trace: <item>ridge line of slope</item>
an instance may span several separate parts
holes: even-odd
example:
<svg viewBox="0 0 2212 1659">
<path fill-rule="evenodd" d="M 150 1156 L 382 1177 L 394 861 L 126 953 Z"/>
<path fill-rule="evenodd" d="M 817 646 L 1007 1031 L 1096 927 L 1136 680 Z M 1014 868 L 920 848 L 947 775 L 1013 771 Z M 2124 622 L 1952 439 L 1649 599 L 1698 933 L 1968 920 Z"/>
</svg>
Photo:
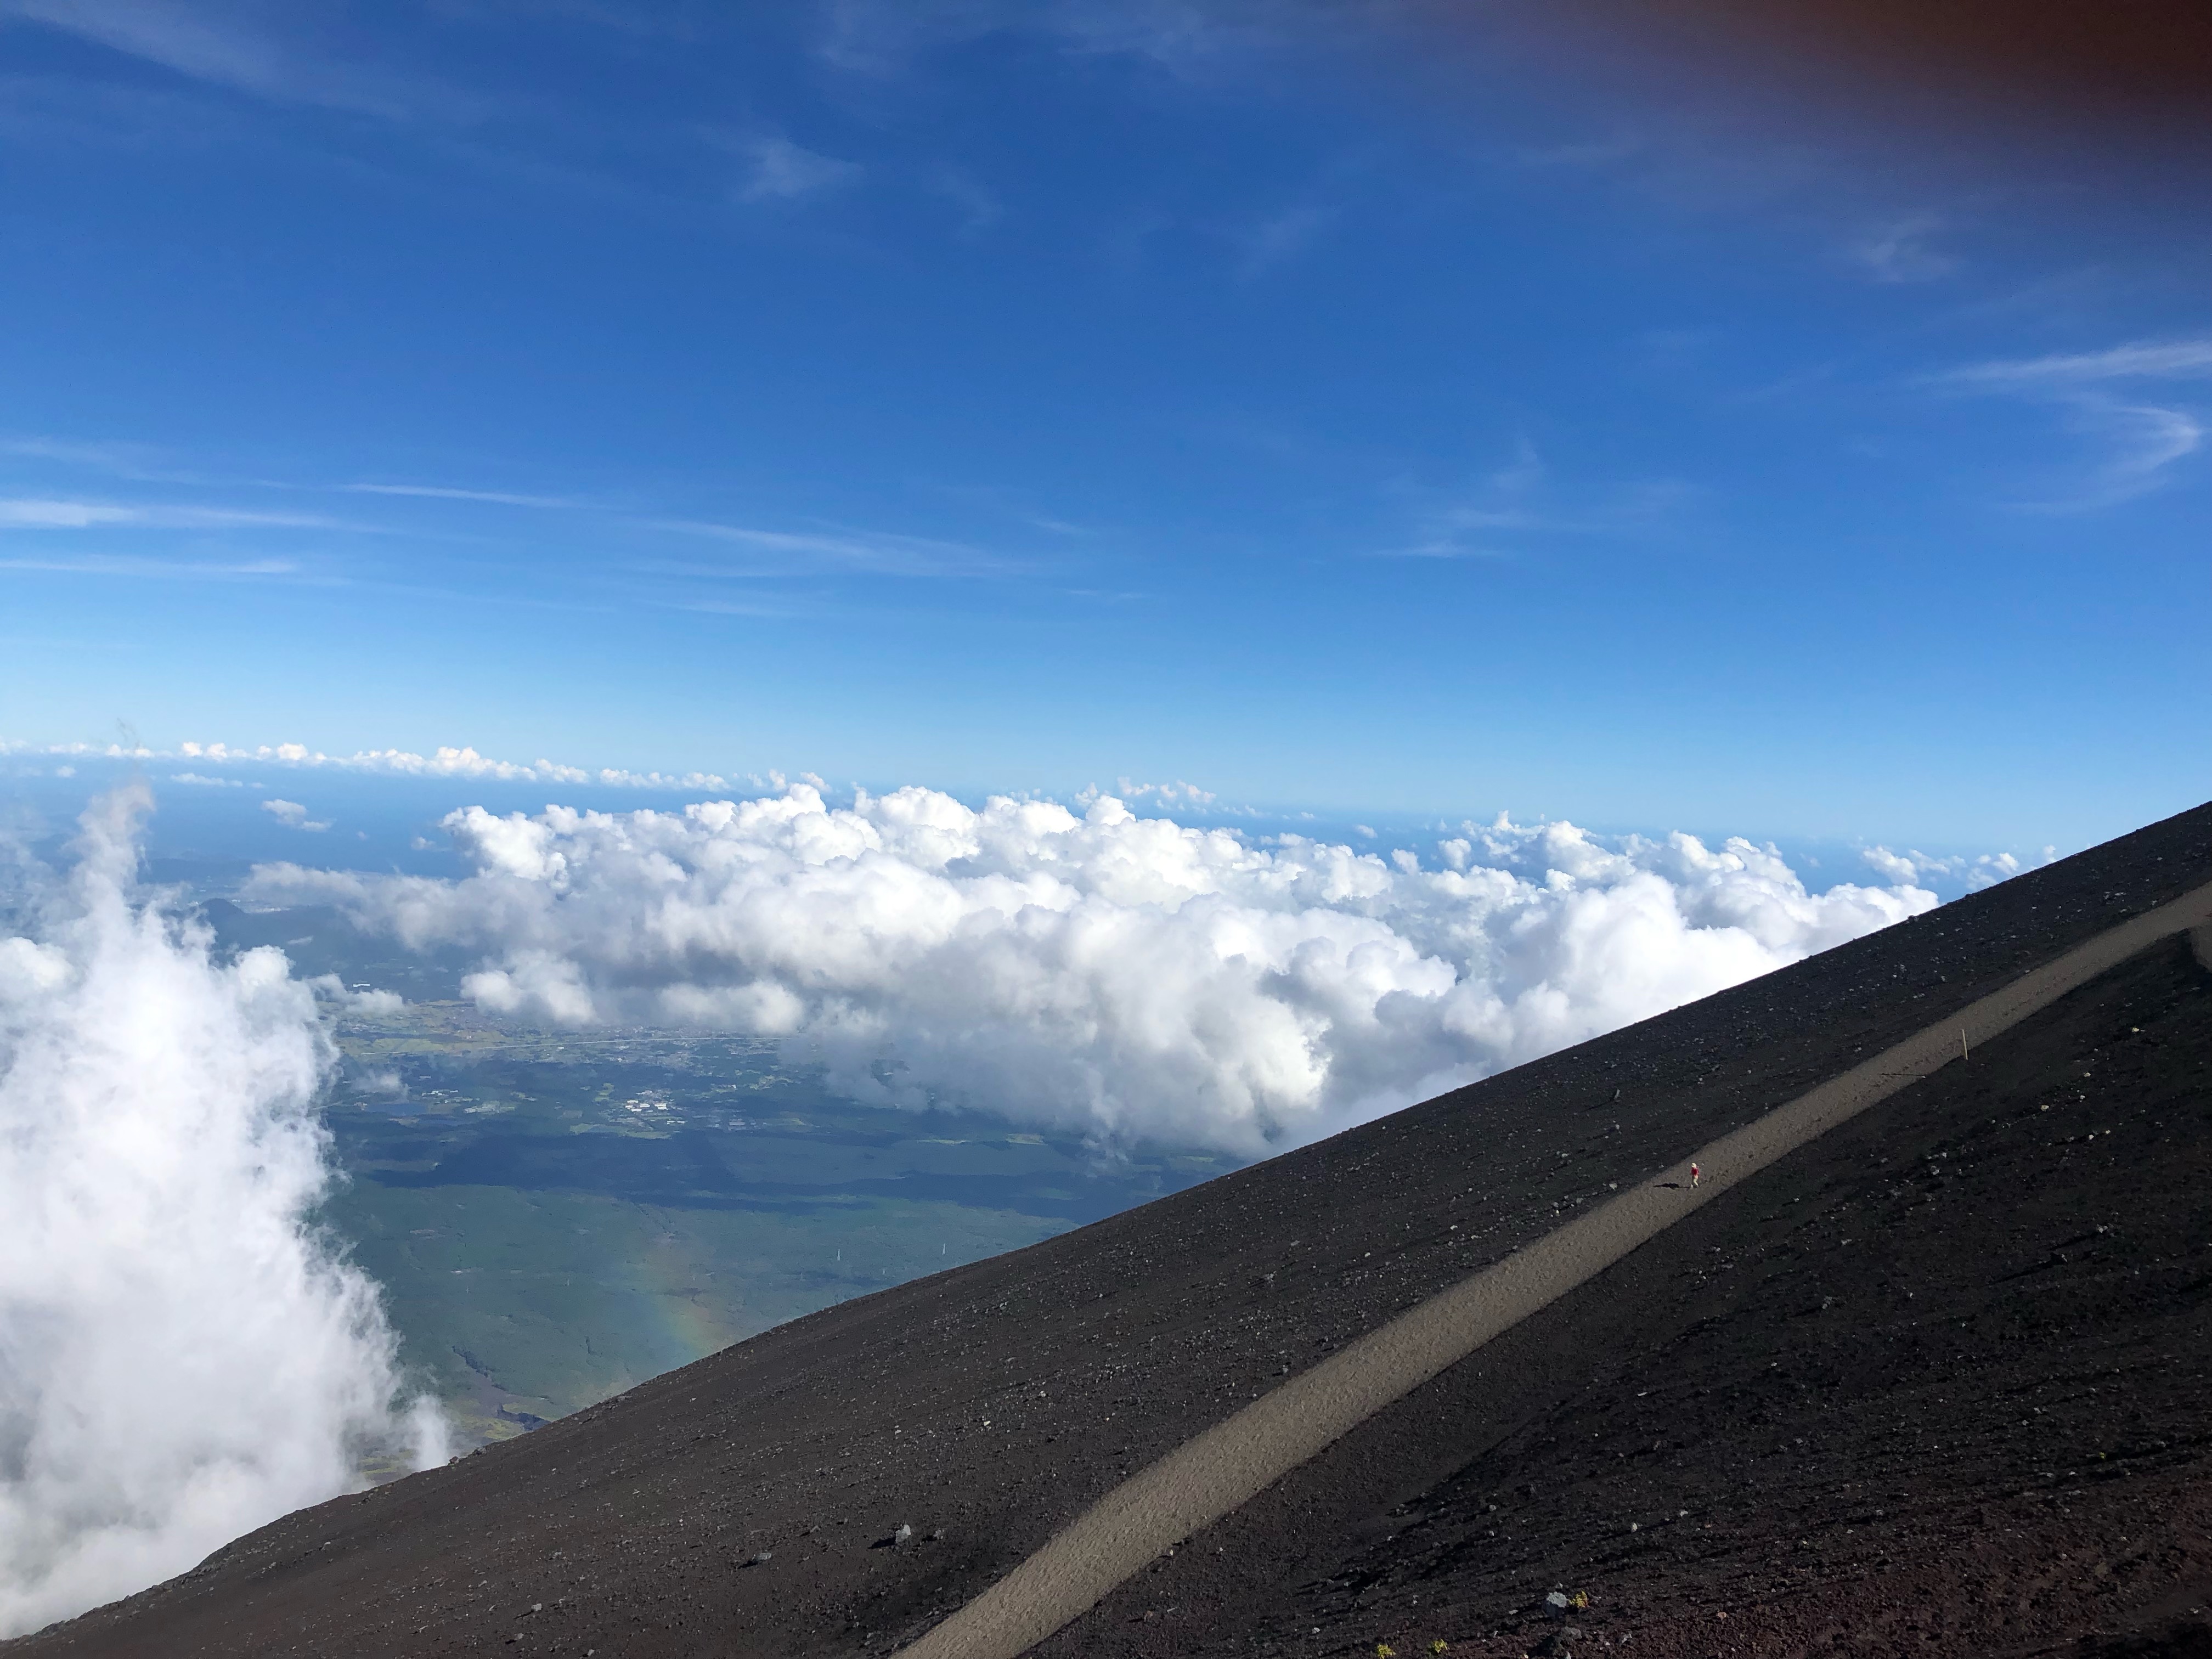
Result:
<svg viewBox="0 0 2212 1659">
<path fill-rule="evenodd" d="M 1368 1418 L 1602 1271 L 1729 1188 L 2037 1012 L 2161 939 L 2212 927 L 2212 883 L 2101 933 L 1692 1153 L 1668 1170 L 1429 1297 L 1178 1447 L 1107 1493 L 1004 1577 L 900 1651 L 898 1659 L 1012 1659 L 1079 1616 L 1161 1553 L 1236 1509 Z M 1691 1163 L 1701 1166 L 1701 1185 L 1688 1185 Z"/>
</svg>

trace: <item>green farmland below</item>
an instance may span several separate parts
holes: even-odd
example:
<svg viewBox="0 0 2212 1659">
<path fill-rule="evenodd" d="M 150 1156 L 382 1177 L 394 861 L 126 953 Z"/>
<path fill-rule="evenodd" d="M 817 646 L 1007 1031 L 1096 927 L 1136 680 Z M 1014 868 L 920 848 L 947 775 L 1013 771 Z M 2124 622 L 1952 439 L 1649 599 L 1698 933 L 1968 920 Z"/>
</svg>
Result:
<svg viewBox="0 0 2212 1659">
<path fill-rule="evenodd" d="M 382 1287 L 408 1368 L 443 1399 L 462 1434 L 477 1441 L 524 1431 L 781 1322 L 837 1302 L 1028 1244 L 1223 1172 L 1228 1160 L 1139 1148 L 1122 1156 L 970 1112 L 864 1107 L 830 1093 L 817 1067 L 789 1063 L 774 1044 L 711 1033 L 643 1030 L 552 1030 L 489 1016 L 456 998 L 450 968 L 386 961 L 327 912 L 246 912 L 220 902 L 207 907 L 226 945 L 280 944 L 302 971 L 398 988 L 410 1000 L 390 1015 L 348 1015 L 337 1029 L 343 1061 L 325 1109 L 343 1179 L 319 1219 Z"/>
</svg>

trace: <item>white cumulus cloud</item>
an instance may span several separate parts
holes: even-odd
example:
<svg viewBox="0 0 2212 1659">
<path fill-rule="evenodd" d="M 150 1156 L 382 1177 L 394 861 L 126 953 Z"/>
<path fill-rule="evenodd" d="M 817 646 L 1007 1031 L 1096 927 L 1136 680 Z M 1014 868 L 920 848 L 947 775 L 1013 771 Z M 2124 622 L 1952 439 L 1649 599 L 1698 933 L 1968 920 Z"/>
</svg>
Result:
<svg viewBox="0 0 2212 1659">
<path fill-rule="evenodd" d="M 326 1139 L 311 1103 L 332 1056 L 312 994 L 273 949 L 219 963 L 205 932 L 132 893 L 135 822 L 150 799 L 138 785 L 106 798 L 88 812 L 75 872 L 37 896 L 28 928 L 0 938 L 0 1636 L 34 1629 L 185 1570 L 221 1544 L 285 1512 L 358 1486 L 362 1455 L 376 1450 L 425 1464 L 445 1455 L 443 1424 L 428 1401 L 405 1399 L 375 1285 L 337 1255 L 308 1219 L 331 1179 Z"/>
<path fill-rule="evenodd" d="M 1569 824 L 1471 826 L 1423 857 L 1385 858 L 1287 836 L 1268 843 L 1132 814 L 1119 798 L 1097 797 L 1081 817 L 1050 801 L 994 799 L 977 811 L 942 793 L 911 787 L 833 810 L 811 783 L 769 797 L 631 813 L 457 811 L 446 823 L 476 873 L 455 881 L 263 867 L 252 890 L 270 902 L 335 902 L 416 947 L 453 943 L 481 953 L 465 992 L 484 1007 L 573 1024 L 635 1020 L 748 1031 L 827 1063 L 832 1085 L 861 1101 L 969 1106 L 1114 1142 L 1143 1135 L 1255 1155 L 1321 1134 L 1736 983 L 1935 905 L 1936 896 L 1905 880 L 1812 893 L 1775 851 L 1733 839 L 1716 849 L 1686 836 L 1603 842 Z"/>
<path fill-rule="evenodd" d="M 358 751 L 351 756 L 335 757 L 293 743 L 243 748 L 187 741 L 179 746 L 183 757 L 220 764 L 272 764 L 304 768 L 320 768 L 400 776 L 584 783 L 591 775 L 583 770 L 541 759 L 533 764 L 498 761 L 482 756 L 472 747 L 440 746 L 430 757 L 397 749 Z"/>
<path fill-rule="evenodd" d="M 2016 855 L 2005 852 L 1968 856 L 1935 857 L 1912 849 L 1900 854 L 1880 845 L 1862 850 L 1862 860 L 1892 884 L 1912 884 L 1936 876 L 1963 881 L 1970 892 L 2004 882 L 2027 866 Z M 2040 862 L 2047 864 L 2057 859 L 2056 847 L 2045 847 Z"/>
<path fill-rule="evenodd" d="M 309 818 L 307 809 L 303 804 L 283 799 L 271 799 L 260 803 L 261 808 L 288 827 L 309 831 L 319 832 L 327 830 L 331 826 L 330 821 L 319 821 Z"/>
<path fill-rule="evenodd" d="M 404 998 L 395 993 L 367 986 L 349 986 L 336 974 L 323 974 L 306 981 L 313 994 L 341 1013 L 372 1018 L 385 1018 L 400 1013 L 405 1006 Z"/>
<path fill-rule="evenodd" d="M 331 755 L 296 743 L 241 746 L 185 740 L 173 752 L 137 744 L 43 744 L 0 738 L 0 755 L 30 754 L 65 755 L 137 760 L 185 760 L 216 767 L 282 768 L 417 779 L 539 782 L 645 790 L 723 791 L 733 787 L 731 780 L 712 771 L 691 770 L 680 773 L 611 768 L 590 770 L 542 758 L 528 763 L 488 757 L 471 746 L 441 746 L 429 755 L 397 749 L 360 750 L 349 755 Z M 242 787 L 242 781 L 190 771 L 173 775 L 173 781 L 202 786 Z M 781 774 L 769 773 L 767 779 L 781 787 Z M 758 787 L 763 780 L 755 777 L 748 781 Z"/>
</svg>

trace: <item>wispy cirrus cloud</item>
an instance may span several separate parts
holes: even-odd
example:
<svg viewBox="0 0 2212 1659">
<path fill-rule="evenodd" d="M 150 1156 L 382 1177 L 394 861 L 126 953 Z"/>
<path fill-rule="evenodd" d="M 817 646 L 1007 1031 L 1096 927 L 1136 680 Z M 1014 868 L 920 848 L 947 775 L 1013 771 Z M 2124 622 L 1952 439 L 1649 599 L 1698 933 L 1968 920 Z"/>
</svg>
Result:
<svg viewBox="0 0 2212 1659">
<path fill-rule="evenodd" d="M 960 232 L 964 235 L 977 235 L 1003 217 L 1006 210 L 1003 202 L 965 169 L 941 163 L 927 171 L 922 180 L 927 190 L 952 204 L 961 214 Z"/>
<path fill-rule="evenodd" d="M 362 528 L 323 515 L 169 504 L 143 505 L 53 496 L 0 497 L 0 532 L 15 532 L 31 537 L 30 546 L 54 547 L 40 532 L 286 531 Z M 308 566 L 296 556 L 199 557 L 97 551 L 15 553 L 0 557 L 0 569 L 107 577 L 225 581 L 300 578 L 308 574 Z"/>
<path fill-rule="evenodd" d="M 183 6 L 155 0 L 0 0 L 0 22 L 35 25 L 66 33 L 197 82 L 276 103 L 316 106 L 401 121 L 427 115 L 449 119 L 477 119 L 487 112 L 487 100 L 425 75 L 403 76 L 367 67 L 370 55 L 339 31 L 340 17 L 331 9 L 306 6 L 266 8 L 234 3 Z"/>
<path fill-rule="evenodd" d="M 2063 497 L 2020 503 L 2037 510 L 2069 512 L 2094 509 L 2135 499 L 2166 484 L 2175 465 L 2204 449 L 2209 428 L 2203 410 L 2160 396 L 2130 395 L 2125 388 L 2147 383 L 2212 380 L 2212 335 L 2161 341 L 2133 342 L 2099 350 L 1987 361 L 1930 375 L 1928 384 L 1952 392 L 2014 396 L 2052 404 L 2064 410 L 2067 426 L 2094 441 L 2106 454 L 2077 490 Z"/>
<path fill-rule="evenodd" d="M 754 574 L 773 575 L 817 572 L 825 565 L 868 574 L 929 577 L 969 576 L 1012 574 L 1024 568 L 1018 562 L 960 543 L 886 532 L 785 532 L 703 520 L 665 520 L 655 521 L 655 528 L 718 541 L 781 558 L 781 565 L 744 571 L 716 571 L 689 566 L 684 574 Z"/>
<path fill-rule="evenodd" d="M 1317 204 L 1302 204 L 1270 215 L 1237 231 L 1231 239 L 1238 250 L 1237 275 L 1249 282 L 1296 256 L 1315 242 L 1339 217 L 1336 208 Z"/>
<path fill-rule="evenodd" d="M 1887 285 L 1931 282 L 1956 273 L 1962 261 L 1934 247 L 1929 238 L 1942 227 L 1942 221 L 1934 215 L 1909 216 L 1879 226 L 1854 242 L 1849 249 L 1851 258 L 1872 280 Z"/>
<path fill-rule="evenodd" d="M 288 532 L 334 532 L 400 542 L 428 533 L 448 539 L 482 532 L 474 511 L 574 514 L 590 537 L 619 538 L 623 568 L 633 574 L 708 580 L 817 579 L 830 574 L 942 579 L 1009 577 L 1034 573 L 1037 563 L 957 539 L 833 525 L 792 530 L 763 527 L 550 492 L 371 477 L 333 483 L 254 476 L 227 478 L 177 473 L 166 481 L 222 490 L 230 501 L 148 500 L 76 492 L 62 479 L 19 481 L 17 495 L 0 495 L 0 554 L 9 533 L 26 538 L 23 551 L 0 557 L 0 569 L 180 579 L 301 578 L 319 570 L 337 580 L 339 569 L 320 551 L 244 556 L 247 549 L 222 544 Z M 0 441 L 0 455 L 117 472 L 125 457 L 149 453 L 144 447 L 29 439 Z M 640 533 L 743 550 L 750 557 L 639 558 L 635 541 Z M 286 503 L 313 496 L 344 498 L 359 510 L 343 515 L 288 505 L 238 506 L 235 493 L 250 489 Z M 794 602 L 725 604 L 703 596 L 691 609 L 777 617 L 794 615 Z M 425 526 L 415 514 L 387 520 L 372 503 L 453 509 L 472 515 Z M 1060 537 L 1080 533 L 1080 526 L 1030 512 L 1027 526 Z M 144 554 L 119 550 L 116 540 L 158 542 L 168 532 L 173 544 Z M 214 546 L 194 547 L 176 532 L 205 532 Z M 94 540 L 97 550 L 62 550 L 79 535 Z M 355 571 L 344 579 L 358 583 L 373 578 Z"/>
<path fill-rule="evenodd" d="M 170 504 L 143 505 L 52 497 L 0 498 L 0 529 L 52 530 L 120 528 L 178 529 L 247 529 L 252 528 L 323 529 L 360 528 L 323 515 Z"/>
<path fill-rule="evenodd" d="M 345 493 L 470 502 L 557 510 L 580 507 L 588 504 L 571 498 L 457 487 L 398 483 L 355 483 L 335 487 Z"/>
<path fill-rule="evenodd" d="M 772 601 L 712 598 L 694 598 L 671 607 L 697 614 L 779 621 L 791 620 L 817 611 L 820 606 L 788 599 Z"/>
<path fill-rule="evenodd" d="M 60 440 L 37 435 L 0 440 L 0 455 L 94 470 L 131 481 L 190 483 L 200 482 L 196 476 L 159 466 L 159 453 L 148 445 L 125 442 L 93 442 Z"/>
<path fill-rule="evenodd" d="M 299 577 L 306 573 L 297 561 L 278 558 L 238 561 L 200 561 L 91 554 L 66 556 L 0 558 L 0 569 L 100 576 L 189 580 L 232 580 Z"/>
<path fill-rule="evenodd" d="M 737 193 L 740 200 L 750 203 L 788 202 L 820 193 L 855 181 L 864 171 L 860 164 L 811 150 L 782 136 L 757 138 L 744 147 L 750 168 Z"/>
<path fill-rule="evenodd" d="M 1455 492 L 1403 490 L 1419 502 L 1415 533 L 1407 541 L 1371 550 L 1369 556 L 1445 560 L 1498 556 L 1512 551 L 1516 537 L 1622 535 L 1650 527 L 1694 494 L 1692 488 L 1677 480 L 1658 479 L 1575 490 L 1576 501 L 1564 503 L 1544 457 L 1525 439 L 1517 443 L 1510 459 Z"/>
<path fill-rule="evenodd" d="M 1239 0 L 1234 4 L 1199 3 L 1193 0 L 1033 0 L 1018 5 L 1008 0 L 835 0 L 820 9 L 824 26 L 816 42 L 816 55 L 836 69 L 881 78 L 906 73 L 934 50 L 994 34 L 1024 35 L 1073 57 L 1133 58 L 1180 78 L 1198 78 L 1258 58 L 1292 40 L 1320 38 L 1344 25 L 1331 10 L 1291 0 Z M 1350 27 L 1361 26 L 1357 8 Z"/>
<path fill-rule="evenodd" d="M 2136 342 L 2096 351 L 1984 362 L 1947 371 L 1932 377 L 1934 384 L 1966 389 L 2017 390 L 2061 389 L 2140 379 L 2171 380 L 2212 378 L 2212 336 L 2161 342 Z"/>
<path fill-rule="evenodd" d="M 1540 509 L 1537 499 L 1548 477 L 1548 468 L 1533 444 L 1524 438 L 1516 443 L 1511 458 L 1449 498 L 1432 495 L 1419 510 L 1417 533 L 1409 541 L 1376 550 L 1377 556 L 1435 559 L 1456 559 L 1481 556 L 1499 550 L 1482 538 L 1493 532 L 1540 530 L 1556 527 Z"/>
<path fill-rule="evenodd" d="M 994 484 L 939 484 L 933 487 L 938 495 L 969 506 L 980 507 L 994 516 L 1059 538 L 1091 538 L 1102 533 L 1104 526 L 1078 521 L 1039 506 L 1030 492 Z"/>
<path fill-rule="evenodd" d="M 213 9 L 187 9 L 136 0 L 0 0 L 0 18 L 35 23 L 72 34 L 194 78 L 250 90 L 269 92 L 283 89 L 288 79 L 285 54 L 272 41 L 238 19 L 223 17 Z"/>
<path fill-rule="evenodd" d="M 2204 447 L 2206 424 L 2190 410 L 2158 404 L 2126 403 L 2117 399 L 2084 399 L 2077 405 L 2082 425 L 2100 440 L 2114 445 L 2117 452 L 2101 470 L 2102 493 L 2080 501 L 2057 505 L 2094 506 L 2130 498 L 2158 485 L 2166 469 Z"/>
<path fill-rule="evenodd" d="M 1640 137 L 1620 136 L 1608 138 L 1584 140 L 1546 145 L 1515 147 L 1510 158 L 1523 167 L 1593 170 L 1612 167 L 1639 155 L 1649 148 L 1650 141 Z"/>
</svg>

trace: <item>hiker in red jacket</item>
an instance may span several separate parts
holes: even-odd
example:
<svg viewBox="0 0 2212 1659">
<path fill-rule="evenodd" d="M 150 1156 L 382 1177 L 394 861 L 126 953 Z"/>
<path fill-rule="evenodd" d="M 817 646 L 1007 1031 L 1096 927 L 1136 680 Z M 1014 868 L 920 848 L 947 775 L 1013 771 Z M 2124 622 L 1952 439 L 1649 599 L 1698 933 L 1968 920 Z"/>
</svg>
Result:
<svg viewBox="0 0 2212 1659">
<path fill-rule="evenodd" d="M 1693 1188 L 1698 1186 L 1701 1181 L 1701 1172 L 1699 1165 L 1694 1162 L 1690 1165 L 1690 1184 Z"/>
</svg>

